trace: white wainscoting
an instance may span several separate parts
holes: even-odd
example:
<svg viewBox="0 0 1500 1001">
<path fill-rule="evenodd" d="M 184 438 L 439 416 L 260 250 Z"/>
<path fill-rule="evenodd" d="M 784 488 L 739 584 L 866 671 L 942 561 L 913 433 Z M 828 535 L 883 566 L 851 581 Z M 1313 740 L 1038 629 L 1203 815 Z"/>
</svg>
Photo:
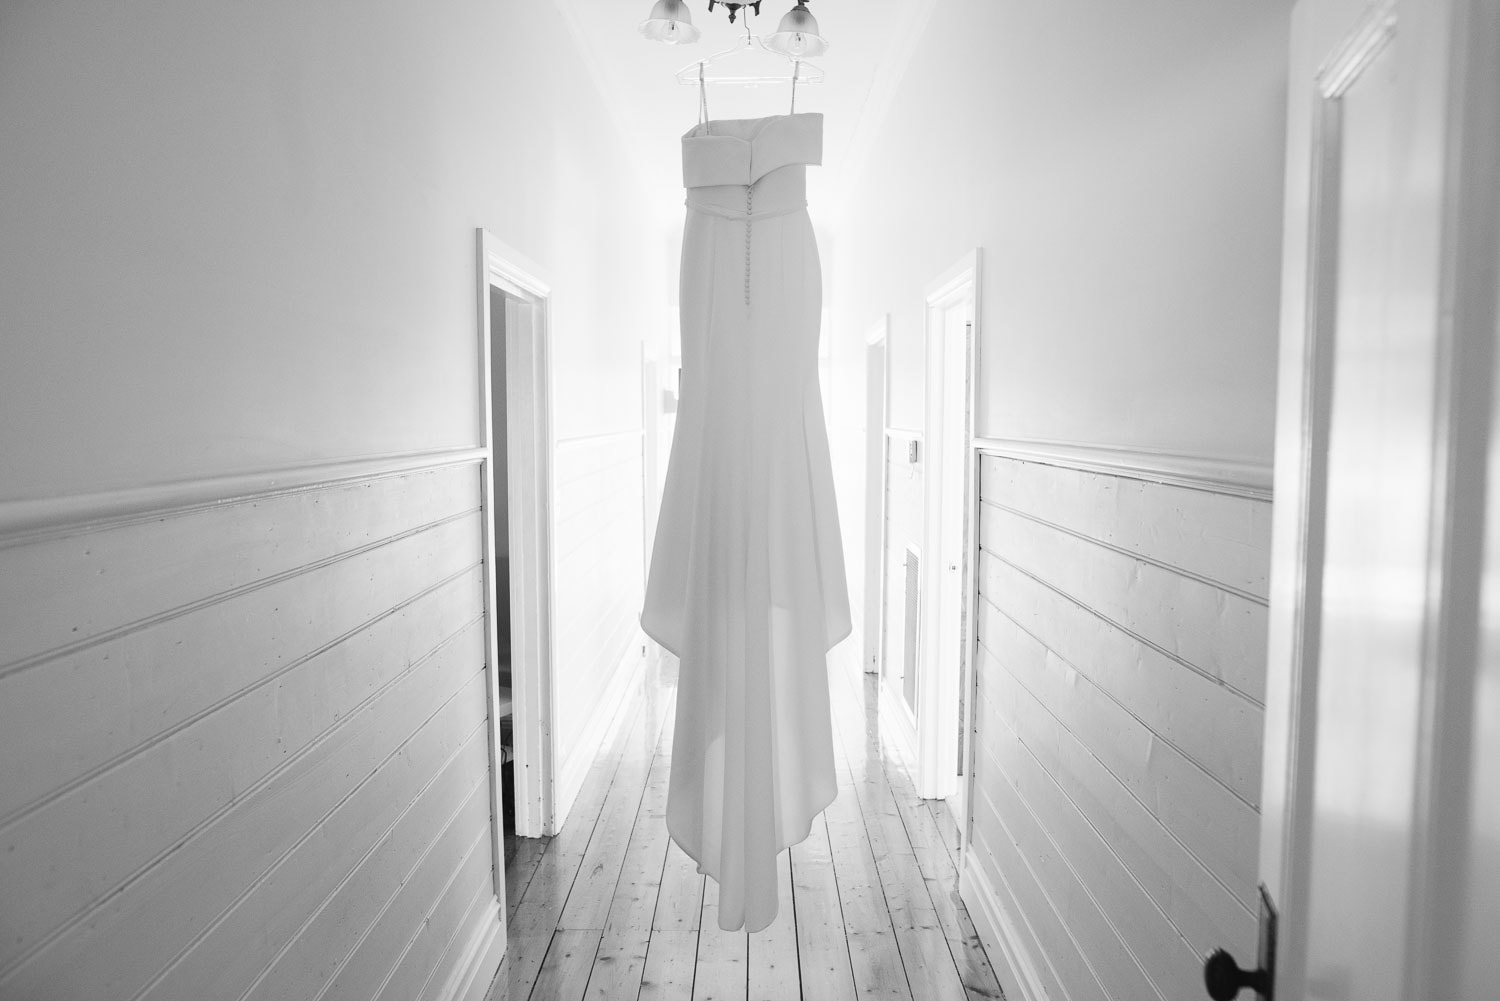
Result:
<svg viewBox="0 0 1500 1001">
<path fill-rule="evenodd" d="M 643 667 L 643 635 L 638 627 L 644 587 L 643 532 L 643 459 L 641 430 L 635 430 L 558 441 L 554 470 L 555 501 L 553 539 L 555 680 L 555 831 L 560 828 L 599 749 L 615 721 L 629 685 Z"/>
<path fill-rule="evenodd" d="M 175 999 L 478 999 L 487 988 L 504 949 L 503 914 L 494 890 L 483 629 L 479 455 L 331 466 L 264 478 L 260 490 L 237 480 L 183 486 L 57 504 L 51 524 L 38 504 L 16 506 L 0 523 L 0 851 L 0 1000 Z"/>
<path fill-rule="evenodd" d="M 1234 486 L 1218 475 L 1194 481 L 1190 467 L 1152 476 L 1150 459 L 1111 453 L 1109 463 L 981 450 L 977 685 L 972 816 L 962 889 L 991 955 L 1009 974 L 1007 994 L 1028 1001 L 1169 1001 L 1202 996 L 1201 955 L 1220 945 L 1253 956 L 1270 512 L 1269 494 L 1257 477 Z"/>
</svg>

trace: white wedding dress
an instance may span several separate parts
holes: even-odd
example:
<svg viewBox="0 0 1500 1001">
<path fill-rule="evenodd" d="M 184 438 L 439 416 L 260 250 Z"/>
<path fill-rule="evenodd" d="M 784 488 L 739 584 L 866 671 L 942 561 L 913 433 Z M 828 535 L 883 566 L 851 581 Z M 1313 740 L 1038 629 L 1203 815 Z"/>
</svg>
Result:
<svg viewBox="0 0 1500 1001">
<path fill-rule="evenodd" d="M 808 836 L 813 819 L 837 796 L 825 653 L 851 631 L 851 620 L 818 371 L 821 295 L 820 261 L 806 207 L 805 169 L 821 160 L 822 117 L 819 113 L 700 123 L 682 138 L 687 207 L 681 270 L 682 391 L 640 624 L 649 635 L 680 658 L 667 821 L 672 838 L 719 884 L 719 925 L 761 931 L 778 912 L 777 855 Z"/>
</svg>

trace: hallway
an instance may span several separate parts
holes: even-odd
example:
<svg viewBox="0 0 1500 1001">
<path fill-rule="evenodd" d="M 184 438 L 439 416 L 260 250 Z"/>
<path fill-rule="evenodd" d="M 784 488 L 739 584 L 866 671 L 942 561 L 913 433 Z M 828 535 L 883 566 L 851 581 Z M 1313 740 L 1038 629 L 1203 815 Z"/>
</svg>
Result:
<svg viewBox="0 0 1500 1001">
<path fill-rule="evenodd" d="M 569 1001 L 582 998 L 696 999 L 847 1001 L 856 998 L 932 1000 L 998 998 L 1003 995 L 958 893 L 958 831 L 944 802 L 918 800 L 904 767 L 883 748 L 875 707 L 876 679 L 865 675 L 863 691 L 857 691 L 837 648 L 829 662 L 840 795 L 781 867 L 781 915 L 769 929 L 754 936 L 717 929 L 716 889 L 667 836 L 664 817 L 671 755 L 676 659 L 653 644 L 638 688 L 620 714 L 612 741 L 595 763 L 561 833 L 553 839 L 525 839 L 507 844 L 508 955 L 488 1001 Z"/>
<path fill-rule="evenodd" d="M 423 4 L 51 3 L 0 3 L 0 996 L 0 1001 L 769 1001 L 1188 1001 L 1256 981 L 1285 1001 L 1492 1001 L 1500 972 L 1500 154 L 1500 0 L 1055 0 L 810 0 L 823 29 L 790 65 L 780 24 L 808 0 L 759 5 L 708 0 L 443 0 Z M 828 656 L 838 798 L 754 885 L 782 902 L 765 932 L 720 932 L 735 904 L 670 841 L 666 823 L 679 662 L 643 637 L 653 568 L 682 563 L 680 596 L 727 595 L 699 621 L 742 621 L 710 655 L 731 666 L 802 633 L 782 616 L 853 629 Z M 779 672 L 774 689 L 775 762 L 831 786 L 828 759 L 780 737 L 818 701 L 790 695 Z M 677 781 L 700 740 L 738 767 L 738 744 L 684 693 Z M 709 828 L 747 841 L 771 813 L 730 800 Z M 658 528 L 703 542 L 688 561 L 656 560 Z M 725 574 L 770 552 L 778 570 Z"/>
</svg>

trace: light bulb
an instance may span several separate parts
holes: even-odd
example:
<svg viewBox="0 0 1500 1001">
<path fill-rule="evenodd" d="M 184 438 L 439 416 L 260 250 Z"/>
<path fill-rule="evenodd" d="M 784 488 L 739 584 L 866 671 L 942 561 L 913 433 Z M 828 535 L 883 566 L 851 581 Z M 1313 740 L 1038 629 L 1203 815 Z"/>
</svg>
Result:
<svg viewBox="0 0 1500 1001">
<path fill-rule="evenodd" d="M 788 41 L 787 48 L 788 52 L 794 56 L 799 56 L 804 53 L 806 46 L 805 40 L 802 33 L 798 32 L 793 34 L 792 38 Z"/>
<path fill-rule="evenodd" d="M 690 43 L 698 39 L 701 33 L 693 24 L 685 0 L 655 0 L 649 17 L 638 24 L 638 30 L 645 38 L 671 45 Z"/>
</svg>

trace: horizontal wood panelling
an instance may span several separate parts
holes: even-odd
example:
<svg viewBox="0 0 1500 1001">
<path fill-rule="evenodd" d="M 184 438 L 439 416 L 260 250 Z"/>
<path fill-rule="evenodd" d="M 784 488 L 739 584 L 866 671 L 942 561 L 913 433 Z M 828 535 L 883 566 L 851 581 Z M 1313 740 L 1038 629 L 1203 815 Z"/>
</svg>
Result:
<svg viewBox="0 0 1500 1001">
<path fill-rule="evenodd" d="M 73 992 L 46 996 L 184 997 L 165 989 L 203 967 L 195 953 L 207 947 L 209 960 L 217 949 L 245 950 L 245 942 L 221 943 L 205 935 L 240 906 L 258 907 L 258 897 L 280 889 L 270 883 L 294 851 L 336 832 L 351 801 L 375 783 L 407 735 L 392 726 L 401 714 L 389 711 L 347 726 L 350 738 L 326 755 L 311 755 L 218 821 L 202 830 L 129 886 L 128 891 L 42 951 L 19 972 L 17 985 L 77 985 Z M 423 730 L 434 729 L 421 743 L 430 743 L 440 731 L 449 730 L 448 741 L 458 742 L 483 719 L 480 677 L 457 655 L 442 663 L 435 657 L 408 690 L 393 692 L 393 699 L 420 697 L 419 713 L 442 701 Z M 315 812 L 325 794 L 320 786 L 347 775 L 352 788 L 327 811 Z M 381 816 L 382 809 L 394 814 L 406 805 L 400 783 L 383 791 L 396 794 L 385 804 L 355 803 Z M 360 846 L 321 844 L 324 865 L 345 864 L 330 851 L 356 852 Z M 237 987 L 244 990 L 262 967 L 257 965 Z M 108 965 L 88 962 L 99 953 L 111 957 Z M 304 900 L 305 914 L 323 901 Z M 266 929 L 252 929 L 252 941 Z"/>
<path fill-rule="evenodd" d="M 621 479 L 641 475 L 642 445 L 638 434 L 589 439 L 559 446 L 559 461 L 554 483 L 559 493 L 553 518 L 560 528 L 578 519 L 588 520 L 601 505 L 617 504 L 630 498 L 616 495 Z M 589 464 L 587 457 L 598 458 L 597 464 Z"/>
<path fill-rule="evenodd" d="M 0 669 L 82 643 L 98 642 L 116 630 L 224 597 L 235 588 L 264 583 L 281 574 L 306 569 L 320 561 L 351 555 L 364 547 L 385 545 L 398 532 L 413 530 L 478 507 L 478 467 L 472 463 L 342 484 L 323 490 L 306 489 L 193 510 L 70 529 L 35 541 L 0 542 Z"/>
<path fill-rule="evenodd" d="M 555 699 L 555 737 L 559 808 L 566 810 L 617 706 L 622 679 L 616 675 L 637 635 L 645 575 L 642 499 L 642 442 L 638 433 L 597 436 L 559 443 L 554 478 L 556 494 L 553 549 L 555 564 L 554 652 L 557 690 L 567 697 Z"/>
<path fill-rule="evenodd" d="M 453 896 L 455 883 L 472 889 L 483 876 L 488 838 L 485 824 L 472 824 L 454 831 L 453 843 L 442 845 L 442 852 L 429 855 L 396 892 L 365 933 L 348 962 L 316 998 L 316 1001 L 370 1001 L 379 995 L 384 985 L 401 970 L 404 960 L 418 940 L 424 924 Z"/>
<path fill-rule="evenodd" d="M 435 804 L 411 839 L 392 840 L 382 845 L 379 852 L 315 914 L 311 922 L 255 981 L 242 1001 L 268 1001 L 297 996 L 316 997 L 345 971 L 378 922 L 387 914 L 402 890 L 423 870 L 441 870 L 445 862 L 451 866 L 465 854 L 489 809 L 485 790 L 477 787 L 457 797 L 457 808 L 439 809 Z"/>
<path fill-rule="evenodd" d="M 1017 844 L 1025 847 L 1029 867 L 1050 902 L 1064 919 L 1071 937 L 1079 943 L 1091 968 L 1111 996 L 1143 1000 L 1163 997 L 1161 984 L 1152 984 L 1140 956 L 1125 944 L 1118 926 L 1111 922 L 1107 907 L 1099 901 L 1112 887 L 1085 880 L 1082 873 L 1094 871 L 1093 859 L 1086 855 L 1076 860 L 1066 853 L 1066 848 L 1039 820 L 1006 776 L 986 784 L 986 794 Z M 1149 925 L 1140 931 L 1148 939 L 1156 929 Z"/>
<path fill-rule="evenodd" d="M 470 972 L 469 964 L 478 957 L 473 952 L 483 940 L 486 927 L 492 927 L 497 918 L 498 902 L 492 892 L 487 892 L 481 882 L 472 895 L 469 903 L 458 921 L 454 922 L 441 951 L 434 962 L 429 963 L 426 978 L 420 990 L 413 996 L 420 1001 L 451 1000 L 457 987 L 456 978 Z M 484 862 L 489 864 L 490 856 L 486 852 Z"/>
<path fill-rule="evenodd" d="M 257 701 L 272 704 L 262 710 L 276 713 L 298 685 L 324 684 L 334 663 L 366 684 L 375 678 L 362 667 L 362 648 L 412 641 L 429 610 L 451 602 L 442 584 L 474 568 L 482 531 L 477 512 L 352 557 L 112 639 L 0 679 L 0 730 L 14 735 L 17 747 L 0 800 L 0 824 L 8 828 L 21 810 L 45 794 L 71 790 L 79 779 L 97 780 L 101 769 L 122 767 L 167 739 L 219 725 L 222 714 L 246 712 Z M 63 716 L 71 722 L 65 739 L 59 739 L 54 722 Z M 392 582 L 404 574 L 399 594 L 392 594 Z M 227 645 L 236 650 L 234 658 L 222 657 Z"/>
<path fill-rule="evenodd" d="M 1013 733 L 1006 733 L 1003 739 L 987 744 L 988 763 L 1008 780 L 1005 787 L 1015 792 L 1014 808 L 1027 813 L 1073 871 L 1130 952 L 1166 998 L 1193 996 L 1200 984 L 1196 958 L 1216 947 L 1241 945 L 1247 917 L 1225 897 L 1227 922 L 1214 922 L 1215 927 L 1179 924 L 1185 909 L 1175 906 L 1170 894 L 1160 901 L 1138 880 L 1115 847 L 1113 838 L 1096 828 L 1054 775 L 1047 772 Z M 1163 920 L 1179 930 L 1180 935 L 1161 935 Z"/>
<path fill-rule="evenodd" d="M 979 609 L 979 621 L 990 626 L 987 636 L 982 628 L 980 640 L 999 655 L 1029 640 L 1037 657 L 1054 657 L 1064 666 L 1057 679 L 1069 692 L 1038 692 L 1050 706 L 1067 699 L 1109 699 L 1252 807 L 1259 801 L 1260 758 L 1247 758 L 1243 750 L 1259 743 L 1264 712 L 1244 697 L 1168 657 L 990 553 L 980 553 L 981 601 L 999 613 L 1002 619 L 987 618 L 985 609 Z"/>
<path fill-rule="evenodd" d="M 337 952 L 337 937 L 352 917 L 349 907 L 378 898 L 373 889 L 392 871 L 406 873 L 415 859 L 464 813 L 476 819 L 488 812 L 487 757 L 483 720 L 465 734 L 451 713 L 432 718 L 311 837 L 300 842 L 268 871 L 263 884 L 236 902 L 150 992 L 155 997 L 239 997 L 272 971 L 289 992 L 297 985 L 316 983 L 315 969 Z M 411 801 L 403 806 L 397 791 L 423 773 L 431 776 Z"/>
<path fill-rule="evenodd" d="M 984 502 L 980 517 L 980 546 L 1190 667 L 1218 680 L 1263 705 L 1267 607 L 1153 563 L 1123 554 Z"/>
<path fill-rule="evenodd" d="M 404 633 L 367 632 L 327 651 L 327 672 L 314 658 L 306 672 L 291 676 L 284 690 L 257 691 L 90 781 L 0 831 L 0 850 L 29 863 L 0 871 L 0 899 L 39 899 L 25 914 L 0 913 L 0 938 L 6 963 L 71 915 L 162 861 L 185 838 L 197 836 L 277 778 L 336 753 L 366 725 L 396 727 L 422 704 L 433 688 L 425 670 L 427 651 L 390 650 L 385 643 L 421 636 L 431 619 L 412 623 Z M 156 789 L 173 789 L 173 795 L 146 812 L 139 809 L 141 798 Z M 447 649 L 436 647 L 446 636 L 432 639 L 435 666 L 446 667 Z M 478 602 L 478 571 L 470 575 L 470 600 Z M 461 651 L 474 660 L 465 670 L 482 662 L 481 647 Z M 374 744 L 360 747 L 351 761 L 373 752 Z"/>
<path fill-rule="evenodd" d="M 1270 531 L 1270 505 L 1260 500 L 1034 462 L 1012 461 L 986 454 L 980 460 L 981 493 L 987 501 L 1133 553 L 1144 556 L 1265 600 L 1268 594 L 1268 564 L 1265 547 Z"/>
<path fill-rule="evenodd" d="M 448 948 L 435 967 L 422 994 L 423 1001 L 480 1001 L 496 981 L 505 946 L 505 939 L 500 918 L 500 902 L 492 893 L 487 896 L 482 892 L 476 892 L 474 905 L 452 937 Z"/>
<path fill-rule="evenodd" d="M 427 984 L 437 970 L 437 963 L 462 925 L 464 918 L 473 912 L 478 897 L 485 892 L 484 882 L 492 867 L 488 826 L 486 822 L 477 826 L 477 836 L 456 868 L 450 867 L 448 878 L 428 901 L 426 909 L 417 921 L 404 921 L 409 936 L 403 948 L 397 953 L 390 973 L 376 994 L 355 990 L 345 994 L 337 990 L 329 992 L 328 1001 L 361 1001 L 373 997 L 378 1001 L 407 1001 L 421 997 Z"/>
<path fill-rule="evenodd" d="M 1253 898 L 1257 812 L 1146 726 L 1078 677 L 1077 671 L 1007 619 L 985 598 L 979 603 L 981 641 L 979 662 L 981 695 L 1006 708 L 1020 733 L 1031 731 L 1038 753 L 1046 762 L 1055 759 L 1056 731 L 1071 733 L 1135 798 L 1149 805 L 1152 814 L 1247 905 Z"/>
<path fill-rule="evenodd" d="M 1066 997 L 1056 973 L 1041 947 L 1039 937 L 1028 921 L 1027 913 L 1002 877 L 996 854 L 990 849 L 978 827 L 979 805 L 977 801 L 973 813 L 975 824 L 971 829 L 964 860 L 965 878 L 962 888 L 965 901 L 969 901 L 988 955 L 995 964 L 1006 994 L 1007 1001 L 1041 1001 Z M 992 819 L 991 828 L 999 826 Z"/>
<path fill-rule="evenodd" d="M 980 663 L 985 691 L 976 707 L 978 727 L 986 734 L 985 747 L 996 761 L 1007 762 L 1023 750 L 1057 785 L 1121 860 L 1188 940 L 1196 944 L 1210 939 L 1234 941 L 1247 930 L 1248 903 L 1225 883 L 1222 865 L 1218 873 L 1181 841 L 1181 831 L 1192 829 L 1191 818 L 1178 817 L 1159 803 L 1144 803 L 1136 792 L 1154 788 L 1150 775 L 1133 782 L 1123 781 L 1108 765 L 1109 754 L 1097 755 L 1083 744 L 1077 732 L 1060 721 L 1026 689 L 999 671 L 992 654 L 981 648 Z M 1253 889 L 1245 873 L 1235 873 L 1230 880 L 1247 896 Z M 1199 845 L 1210 860 L 1221 860 L 1217 845 Z M 1014 770 L 1001 767 L 1000 772 L 1011 775 Z"/>
<path fill-rule="evenodd" d="M 495 915 L 489 842 L 490 790 L 477 466 L 436 463 L 434 468 L 268 493 L 264 496 L 29 534 L 0 545 L 0 582 L 26 581 L 43 594 L 4 611 L 7 669 L 0 676 L 0 754 L 8 763 L 0 816 L 0 999 L 311 997 L 330 974 L 424 989 L 463 973 L 442 966 L 472 960 Z M 382 920 L 401 946 L 350 960 L 359 934 Z M 429 870 L 449 892 L 409 909 L 390 906 Z M 462 845 L 448 845 L 443 832 L 458 826 Z"/>
<path fill-rule="evenodd" d="M 1104 1001 L 1115 996 L 1107 993 L 1090 963 L 1085 944 L 1078 941 L 1070 932 L 1072 916 L 1052 899 L 1033 866 L 1032 859 L 1039 854 L 1039 846 L 1022 845 L 992 802 L 986 784 L 974 796 L 973 811 L 974 834 L 971 843 L 980 854 L 978 863 L 993 875 L 992 881 L 1007 887 L 1013 899 L 1016 913 L 1032 932 L 1038 951 L 1031 957 L 1037 965 L 1046 965 L 1054 982 L 1045 988 L 1051 1001 Z"/>
<path fill-rule="evenodd" d="M 1038 982 L 1027 988 L 1054 998 L 1174 999 L 1200 993 L 1199 954 L 1217 945 L 1253 952 L 1253 916 L 1264 659 L 1264 576 L 1269 544 L 1268 502 L 986 455 L 981 466 L 975 785 L 971 867 L 998 901 L 1011 900 L 1008 925 Z"/>
</svg>

